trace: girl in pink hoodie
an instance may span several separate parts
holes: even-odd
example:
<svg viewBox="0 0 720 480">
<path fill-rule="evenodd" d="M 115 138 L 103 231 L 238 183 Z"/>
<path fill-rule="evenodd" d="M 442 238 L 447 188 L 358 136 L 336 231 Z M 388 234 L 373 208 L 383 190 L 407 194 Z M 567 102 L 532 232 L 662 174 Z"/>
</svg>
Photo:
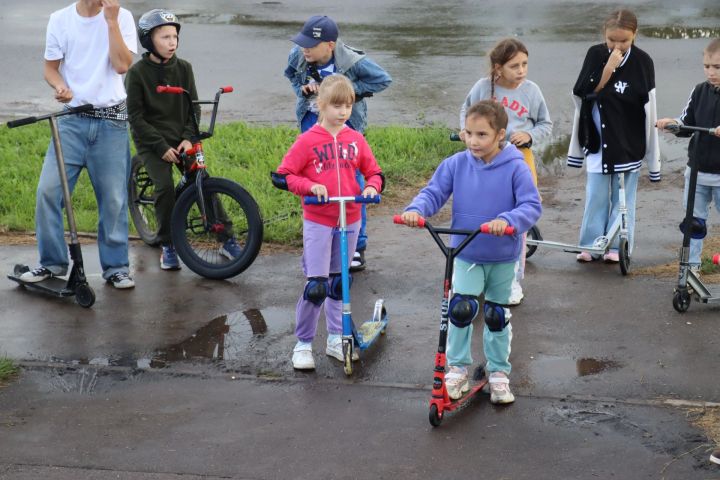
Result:
<svg viewBox="0 0 720 480">
<path fill-rule="evenodd" d="M 373 197 L 383 190 L 384 177 L 364 136 L 344 124 L 350 116 L 355 99 L 353 87 L 347 78 L 341 75 L 334 75 L 323 79 L 318 95 L 320 114 L 318 123 L 299 136 L 283 159 L 274 181 L 284 183 L 289 191 L 299 196 L 315 195 L 320 199 L 337 196 L 355 196 L 361 194 L 354 171 L 359 168 L 367 183 L 361 195 Z M 303 247 L 302 266 L 307 282 L 297 304 L 295 333 L 298 339 L 291 358 L 295 369 L 315 369 L 312 351 L 312 341 L 316 333 L 320 310 L 324 303 L 328 335 L 325 354 L 343 362 L 341 333 L 342 329 L 341 313 L 342 309 L 340 271 L 341 265 L 339 237 L 335 232 L 339 223 L 339 204 L 332 203 L 319 205 L 303 205 Z M 354 253 L 360 225 L 360 204 L 348 203 L 346 211 L 348 230 L 348 252 Z"/>
</svg>

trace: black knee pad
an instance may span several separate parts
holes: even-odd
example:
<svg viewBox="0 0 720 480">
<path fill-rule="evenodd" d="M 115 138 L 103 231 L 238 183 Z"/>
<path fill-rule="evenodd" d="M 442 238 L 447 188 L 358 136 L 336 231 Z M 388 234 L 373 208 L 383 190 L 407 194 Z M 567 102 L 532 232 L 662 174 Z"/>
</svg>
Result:
<svg viewBox="0 0 720 480">
<path fill-rule="evenodd" d="M 509 319 L 506 319 L 505 309 L 503 306 L 493 302 L 486 301 L 484 304 L 484 316 L 485 322 L 491 332 L 501 332 L 509 323 Z"/>
<path fill-rule="evenodd" d="M 325 277 L 309 277 L 304 289 L 303 298 L 317 306 L 321 306 L 328 294 L 328 279 Z"/>
<path fill-rule="evenodd" d="M 329 288 L 328 297 L 334 300 L 342 300 L 342 279 L 341 274 L 335 273 L 330 275 Z M 349 273 L 349 289 L 352 285 L 352 281 L 353 279 L 352 274 Z"/>
<path fill-rule="evenodd" d="M 707 231 L 706 220 L 698 217 L 693 217 L 690 223 L 690 234 L 691 238 L 696 239 L 703 239 L 707 235 Z M 684 235 L 686 228 L 686 220 L 685 218 L 679 226 L 680 230 Z"/>
<path fill-rule="evenodd" d="M 479 312 L 479 302 L 477 296 L 471 295 L 467 295 L 455 293 L 450 301 L 448 315 L 451 323 L 458 328 L 465 328 L 471 325 L 472 321 L 476 318 Z"/>
</svg>

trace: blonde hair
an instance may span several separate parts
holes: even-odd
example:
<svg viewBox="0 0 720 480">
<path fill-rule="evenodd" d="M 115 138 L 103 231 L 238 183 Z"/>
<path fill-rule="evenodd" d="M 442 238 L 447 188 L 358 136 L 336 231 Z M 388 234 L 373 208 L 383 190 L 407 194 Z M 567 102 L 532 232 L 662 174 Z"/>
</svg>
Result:
<svg viewBox="0 0 720 480">
<path fill-rule="evenodd" d="M 604 24 L 604 29 L 605 31 L 613 29 L 622 29 L 630 31 L 634 34 L 637 33 L 638 25 L 637 17 L 631 10 L 625 9 L 620 9 L 611 13 L 607 18 Z"/>
<path fill-rule="evenodd" d="M 704 50 L 704 53 L 711 55 L 719 51 L 720 51 L 720 38 L 716 38 L 711 40 Z"/>
<path fill-rule="evenodd" d="M 338 74 L 329 76 L 323 79 L 319 89 L 317 101 L 322 110 L 322 105 L 343 104 L 354 104 L 355 100 L 355 94 L 353 86 L 349 79 L 343 75 Z"/>
</svg>

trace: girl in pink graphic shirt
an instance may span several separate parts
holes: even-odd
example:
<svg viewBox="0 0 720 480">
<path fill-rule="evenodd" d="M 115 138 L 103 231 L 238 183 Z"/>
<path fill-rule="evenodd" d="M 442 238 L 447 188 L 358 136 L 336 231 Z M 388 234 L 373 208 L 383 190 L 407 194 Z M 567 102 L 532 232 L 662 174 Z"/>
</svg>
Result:
<svg viewBox="0 0 720 480">
<path fill-rule="evenodd" d="M 384 177 L 364 136 L 344 125 L 351 113 L 355 98 L 353 86 L 345 76 L 335 75 L 325 78 L 321 85 L 317 100 L 320 111 L 319 122 L 306 132 L 299 136 L 284 158 L 273 179 L 274 184 L 300 196 L 315 195 L 321 200 L 333 196 L 355 196 L 361 193 L 354 171 L 359 168 L 367 182 L 361 195 L 373 197 L 383 190 Z M 339 236 L 334 234 L 339 221 L 339 204 L 332 203 L 319 205 L 303 205 L 303 248 L 302 265 L 307 281 L 297 304 L 295 333 L 298 339 L 292 355 L 293 367 L 297 369 L 315 369 L 312 351 L 312 341 L 316 333 L 321 308 L 324 303 L 328 335 L 325 354 L 343 362 L 342 338 L 340 271 L 341 265 Z M 354 253 L 360 225 L 360 205 L 348 202 L 346 211 L 348 228 L 348 252 Z"/>
</svg>

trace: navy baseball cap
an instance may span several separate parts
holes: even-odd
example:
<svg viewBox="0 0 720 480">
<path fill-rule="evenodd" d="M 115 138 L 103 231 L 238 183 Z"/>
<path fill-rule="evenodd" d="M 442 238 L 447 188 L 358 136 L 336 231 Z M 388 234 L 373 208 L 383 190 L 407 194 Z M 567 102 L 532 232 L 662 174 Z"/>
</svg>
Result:
<svg viewBox="0 0 720 480">
<path fill-rule="evenodd" d="M 337 41 L 339 32 L 336 23 L 330 17 L 317 15 L 310 18 L 304 25 L 301 31 L 291 39 L 295 43 L 301 47 L 306 48 L 313 48 L 321 42 Z"/>
</svg>

